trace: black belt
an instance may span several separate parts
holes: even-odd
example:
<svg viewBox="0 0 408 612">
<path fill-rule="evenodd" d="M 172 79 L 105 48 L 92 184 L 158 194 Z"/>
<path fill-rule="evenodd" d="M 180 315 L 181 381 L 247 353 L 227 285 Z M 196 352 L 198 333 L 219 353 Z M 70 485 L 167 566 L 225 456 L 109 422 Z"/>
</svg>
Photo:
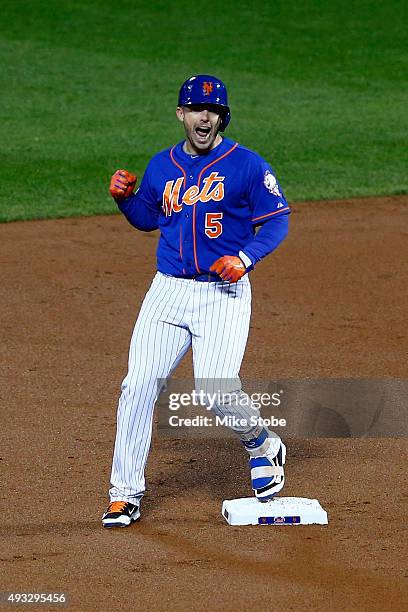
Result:
<svg viewBox="0 0 408 612">
<path fill-rule="evenodd" d="M 177 278 L 179 278 L 195 280 L 201 282 L 222 282 L 223 279 L 218 275 L 215 273 L 207 272 L 209 273 L 204 273 L 193 275 L 184 275 Z"/>
</svg>

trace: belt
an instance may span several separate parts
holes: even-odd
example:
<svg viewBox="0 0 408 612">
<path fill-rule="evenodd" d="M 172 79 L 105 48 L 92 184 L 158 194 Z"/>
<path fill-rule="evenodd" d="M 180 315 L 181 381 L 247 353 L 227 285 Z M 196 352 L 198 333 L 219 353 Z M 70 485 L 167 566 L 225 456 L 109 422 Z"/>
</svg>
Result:
<svg viewBox="0 0 408 612">
<path fill-rule="evenodd" d="M 185 275 L 175 278 L 181 278 L 186 279 L 195 280 L 199 282 L 222 282 L 223 279 L 218 275 L 215 273 L 207 272 L 209 273 L 204 273 L 193 275 Z"/>
</svg>

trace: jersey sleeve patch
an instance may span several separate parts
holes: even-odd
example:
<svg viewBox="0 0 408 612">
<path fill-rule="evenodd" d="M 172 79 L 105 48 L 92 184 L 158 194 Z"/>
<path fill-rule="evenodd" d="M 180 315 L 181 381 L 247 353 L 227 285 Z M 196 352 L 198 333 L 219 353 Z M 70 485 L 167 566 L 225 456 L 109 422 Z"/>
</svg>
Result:
<svg viewBox="0 0 408 612">
<path fill-rule="evenodd" d="M 287 202 L 284 194 L 272 168 L 267 162 L 258 156 L 254 156 L 250 158 L 248 183 L 249 187 L 248 192 L 248 200 L 252 213 L 251 218 L 252 224 L 258 225 L 262 224 L 272 217 L 290 213 L 290 209 Z"/>
<path fill-rule="evenodd" d="M 267 169 L 264 174 L 264 185 L 266 188 L 270 193 L 279 197 L 282 197 L 277 181 L 277 180 L 273 174 L 271 173 L 269 169 Z"/>
</svg>

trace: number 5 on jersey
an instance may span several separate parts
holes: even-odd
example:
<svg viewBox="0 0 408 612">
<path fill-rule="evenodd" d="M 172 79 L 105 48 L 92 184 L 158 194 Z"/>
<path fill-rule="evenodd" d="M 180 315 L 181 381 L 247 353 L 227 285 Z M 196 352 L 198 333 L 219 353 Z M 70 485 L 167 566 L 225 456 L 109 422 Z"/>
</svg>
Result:
<svg viewBox="0 0 408 612">
<path fill-rule="evenodd" d="M 221 220 L 223 217 L 223 212 L 214 213 L 210 213 L 206 213 L 205 220 L 205 234 L 210 238 L 216 238 L 221 235 L 223 230 Z"/>
</svg>

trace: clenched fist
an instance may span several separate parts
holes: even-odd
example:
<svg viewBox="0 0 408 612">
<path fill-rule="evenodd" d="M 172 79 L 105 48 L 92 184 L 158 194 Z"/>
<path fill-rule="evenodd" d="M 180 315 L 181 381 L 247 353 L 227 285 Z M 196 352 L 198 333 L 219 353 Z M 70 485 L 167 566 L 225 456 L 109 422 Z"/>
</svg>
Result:
<svg viewBox="0 0 408 612">
<path fill-rule="evenodd" d="M 214 262 L 214 264 L 210 267 L 210 271 L 216 272 L 223 280 L 228 281 L 235 283 L 245 274 L 246 268 L 244 264 L 240 258 L 235 256 L 223 256 Z"/>
<path fill-rule="evenodd" d="M 112 196 L 116 201 L 129 197 L 133 193 L 137 180 L 137 176 L 125 170 L 122 169 L 115 172 L 111 179 L 110 186 L 110 192 Z"/>
</svg>

